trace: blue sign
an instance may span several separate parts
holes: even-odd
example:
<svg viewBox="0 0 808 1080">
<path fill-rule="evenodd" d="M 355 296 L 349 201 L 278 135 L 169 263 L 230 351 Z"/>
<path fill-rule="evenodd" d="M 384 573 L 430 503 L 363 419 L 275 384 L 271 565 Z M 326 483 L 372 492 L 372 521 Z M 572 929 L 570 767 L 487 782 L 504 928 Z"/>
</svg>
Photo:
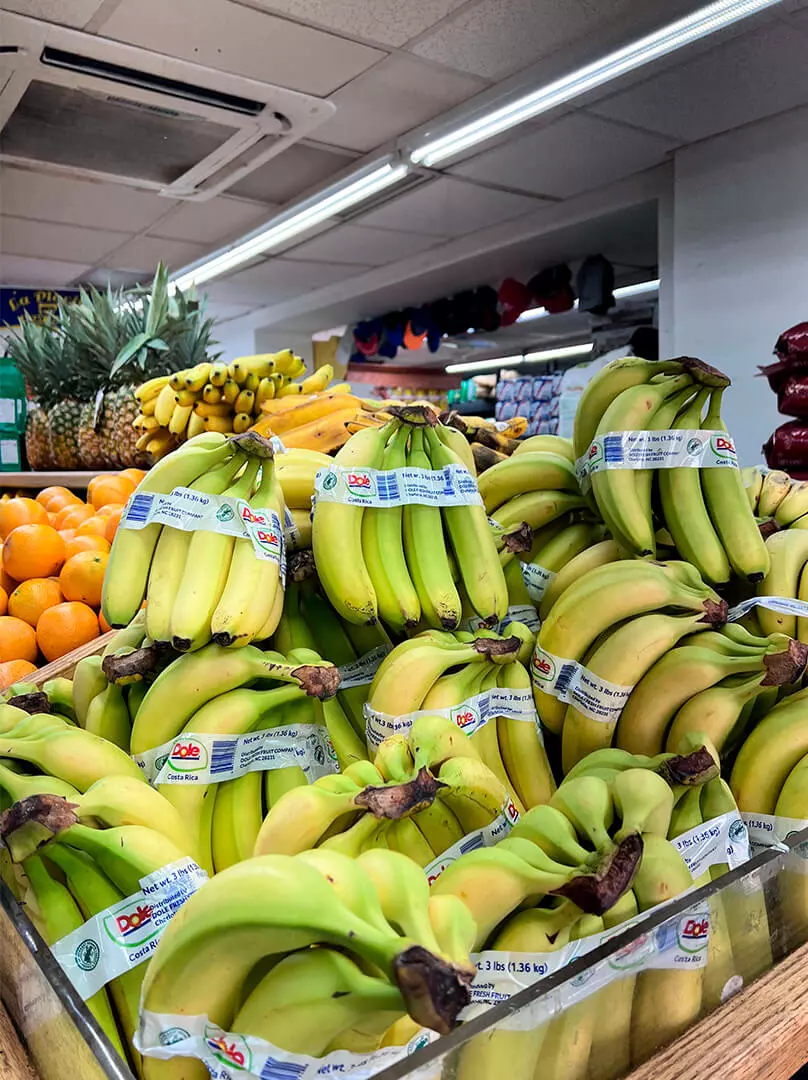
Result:
<svg viewBox="0 0 808 1080">
<path fill-rule="evenodd" d="M 20 288 L 0 289 L 0 325 L 18 325 L 26 311 L 37 322 L 42 322 L 48 314 L 56 311 L 60 300 L 69 303 L 77 302 L 79 298 L 79 289 L 40 289 L 36 288 L 24 289 Z"/>
</svg>

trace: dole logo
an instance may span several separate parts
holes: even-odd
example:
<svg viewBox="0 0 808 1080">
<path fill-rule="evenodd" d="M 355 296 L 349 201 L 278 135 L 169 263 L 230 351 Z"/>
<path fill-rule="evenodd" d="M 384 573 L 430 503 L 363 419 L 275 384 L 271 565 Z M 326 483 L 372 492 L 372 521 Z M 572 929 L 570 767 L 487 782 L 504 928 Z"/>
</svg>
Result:
<svg viewBox="0 0 808 1080">
<path fill-rule="evenodd" d="M 233 1066 L 240 1070 L 249 1070 L 252 1064 L 250 1051 L 243 1039 L 237 1036 L 223 1034 L 218 1036 L 206 1036 L 206 1042 L 218 1060 L 227 1065 Z"/>
<path fill-rule="evenodd" d="M 730 459 L 734 461 L 737 456 L 733 440 L 727 433 L 717 433 L 711 436 L 711 446 L 714 453 L 718 458 Z"/>
<path fill-rule="evenodd" d="M 345 482 L 348 489 L 353 495 L 367 496 L 372 493 L 372 485 L 370 473 L 364 472 L 348 472 L 345 477 Z"/>
<path fill-rule="evenodd" d="M 474 723 L 477 718 L 473 710 L 469 709 L 465 709 L 455 713 L 455 721 L 457 726 L 462 729 Z"/>
<path fill-rule="evenodd" d="M 168 764 L 171 769 L 178 772 L 196 772 L 207 764 L 207 751 L 203 744 L 189 738 L 175 741 L 168 759 Z"/>
<path fill-rule="evenodd" d="M 531 666 L 533 675 L 538 681 L 545 682 L 551 682 L 555 674 L 555 666 L 553 662 L 547 654 L 537 650 L 532 657 Z"/>
<path fill-rule="evenodd" d="M 241 511 L 242 520 L 246 523 L 259 524 L 266 524 L 267 519 L 264 514 L 253 512 L 250 507 L 245 504 L 242 506 Z"/>
<path fill-rule="evenodd" d="M 139 902 L 133 906 L 131 903 L 123 905 L 104 919 L 104 923 L 107 934 L 118 944 L 130 948 L 141 945 L 155 937 L 159 931 L 153 920 L 154 909 L 152 905 L 144 902 Z"/>
<path fill-rule="evenodd" d="M 695 941 L 705 939 L 709 932 L 709 918 L 688 918 L 682 931 L 682 937 L 686 939 Z"/>
</svg>

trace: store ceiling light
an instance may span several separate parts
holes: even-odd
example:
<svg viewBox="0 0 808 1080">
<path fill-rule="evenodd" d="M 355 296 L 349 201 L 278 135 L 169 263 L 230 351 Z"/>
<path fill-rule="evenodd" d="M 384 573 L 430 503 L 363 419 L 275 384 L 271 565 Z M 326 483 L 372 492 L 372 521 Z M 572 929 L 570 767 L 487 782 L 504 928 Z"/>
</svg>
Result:
<svg viewBox="0 0 808 1080">
<path fill-rule="evenodd" d="M 409 172 L 407 165 L 388 162 L 351 181 L 350 177 L 307 202 L 273 219 L 263 228 L 228 249 L 182 271 L 171 283 L 175 288 L 186 289 L 220 276 L 333 216 L 365 200 L 395 183 Z"/>
<path fill-rule="evenodd" d="M 508 367 L 515 367 L 525 363 L 531 363 L 549 361 L 555 359 L 566 359 L 590 354 L 594 346 L 593 342 L 576 345 L 554 348 L 522 354 L 498 357 L 449 365 L 445 369 L 446 373 L 451 374 L 461 372 L 482 371 Z"/>
<path fill-rule="evenodd" d="M 415 149 L 411 154 L 411 161 L 429 167 L 437 164 L 512 127 L 583 95 L 623 75 L 775 4 L 781 0 L 719 0 L 552 82 Z"/>
<path fill-rule="evenodd" d="M 613 294 L 617 300 L 653 292 L 658 292 L 660 284 L 660 278 L 614 289 Z M 528 309 L 517 318 L 516 323 L 523 323 L 546 317 L 550 314 L 544 306 Z M 578 300 L 574 300 L 573 310 L 578 310 Z"/>
</svg>

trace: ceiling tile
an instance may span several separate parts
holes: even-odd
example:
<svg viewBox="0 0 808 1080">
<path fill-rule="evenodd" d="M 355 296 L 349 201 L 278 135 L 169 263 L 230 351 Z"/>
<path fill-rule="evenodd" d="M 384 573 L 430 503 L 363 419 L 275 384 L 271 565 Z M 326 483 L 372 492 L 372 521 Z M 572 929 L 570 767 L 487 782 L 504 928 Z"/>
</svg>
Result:
<svg viewBox="0 0 808 1080">
<path fill-rule="evenodd" d="M 150 228 L 150 235 L 202 243 L 221 243 L 256 228 L 270 217 L 275 207 L 269 205 L 261 206 L 225 196 L 220 196 L 208 201 L 188 201 L 179 203 Z"/>
<path fill-rule="evenodd" d="M 475 78 L 435 67 L 405 54 L 398 54 L 390 57 L 337 91 L 330 99 L 337 107 L 337 112 L 315 133 L 318 140 L 363 151 L 369 150 L 399 135 L 478 93 L 484 85 Z"/>
<path fill-rule="evenodd" d="M 595 105 L 590 111 L 670 135 L 684 141 L 692 141 L 808 103 L 808 70 L 805 34 L 781 24 L 763 26 L 754 32 L 732 40 L 667 72 L 651 78 L 639 86 Z"/>
<path fill-rule="evenodd" d="M 94 284 L 103 289 L 108 285 L 114 288 L 129 287 L 140 284 L 148 284 L 150 275 L 136 271 L 105 268 L 96 268 L 82 278 L 83 283 Z"/>
<path fill-rule="evenodd" d="M 4 254 L 0 255 L 0 284 L 11 287 L 39 286 L 48 288 L 67 287 L 76 279 L 84 280 L 85 273 L 89 270 L 88 265 L 13 255 Z"/>
<path fill-rule="evenodd" d="M 311 188 L 331 180 L 355 159 L 354 155 L 347 155 L 298 143 L 285 150 L 282 154 L 256 169 L 229 189 L 232 194 L 270 204 L 282 204 Z"/>
<path fill-rule="evenodd" d="M 161 53 L 288 88 L 321 96 L 328 95 L 385 56 L 382 51 L 317 30 L 298 25 L 261 11 L 225 0 L 206 0 L 202 17 L 199 0 L 129 0 L 125 0 L 102 25 L 98 32 L 104 36 L 140 45 Z"/>
<path fill-rule="evenodd" d="M 118 184 L 74 179 L 69 177 L 0 165 L 0 180 L 3 212 L 10 215 L 96 228 L 120 229 L 123 224 L 127 231 L 136 232 L 146 228 L 174 205 L 172 201 L 154 194 Z"/>
<path fill-rule="evenodd" d="M 407 0 L 406 4 L 398 0 L 373 0 L 372 4 L 364 0 L 258 0 L 261 6 L 356 37 L 369 39 L 391 46 L 400 46 L 426 30 L 466 1 L 464 0 Z"/>
<path fill-rule="evenodd" d="M 101 5 L 104 0 L 3 0 L 2 10 L 8 11 L 72 27 L 82 28 L 86 25 Z"/>
<path fill-rule="evenodd" d="M 293 260 L 297 259 L 354 264 L 358 266 L 378 266 L 388 264 L 433 247 L 441 241 L 437 237 L 350 224 L 346 224 L 333 229 L 316 239 L 305 242 L 287 253 L 286 257 Z"/>
<path fill-rule="evenodd" d="M 656 164 L 677 144 L 675 140 L 608 123 L 578 112 L 563 118 L 539 131 L 487 152 L 453 169 L 454 173 L 485 181 L 559 197 L 568 197 L 596 188 Z"/>
<path fill-rule="evenodd" d="M 207 291 L 213 302 L 234 303 L 254 303 L 264 306 L 295 296 L 301 292 L 323 286 L 359 274 L 364 268 L 352 265 L 294 261 L 284 258 L 274 258 L 213 283 Z"/>
<path fill-rule="evenodd" d="M 56 253 L 65 260 L 91 264 L 101 259 L 112 249 L 125 242 L 130 234 L 123 232 L 110 232 L 98 229 L 90 229 L 12 217 L 2 217 L 0 221 L 0 251 L 46 259 L 50 258 Z"/>
<path fill-rule="evenodd" d="M 471 232 L 518 216 L 536 208 L 539 203 L 535 199 L 480 187 L 446 178 L 440 178 L 388 202 L 358 219 L 357 224 L 409 231 L 440 237 L 449 237 Z"/>
<path fill-rule="evenodd" d="M 254 310 L 256 304 L 221 303 L 214 301 L 208 301 L 205 306 L 205 315 L 214 318 L 217 323 L 225 322 L 231 319 L 238 318 Z"/>
<path fill-rule="evenodd" d="M 172 272 L 198 259 L 207 253 L 208 248 L 204 245 L 141 235 L 130 240 L 122 246 L 113 250 L 107 248 L 105 261 L 111 263 L 117 268 L 136 271 L 150 275 L 154 273 L 158 262 L 163 261 Z"/>
</svg>

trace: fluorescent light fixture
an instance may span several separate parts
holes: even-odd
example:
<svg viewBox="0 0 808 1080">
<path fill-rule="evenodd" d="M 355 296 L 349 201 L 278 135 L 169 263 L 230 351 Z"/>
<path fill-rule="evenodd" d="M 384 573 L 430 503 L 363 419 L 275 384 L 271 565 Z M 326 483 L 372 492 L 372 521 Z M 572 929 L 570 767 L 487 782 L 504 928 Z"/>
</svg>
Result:
<svg viewBox="0 0 808 1080">
<path fill-rule="evenodd" d="M 515 367 L 525 363 L 532 363 L 588 355 L 594 347 L 593 341 L 582 344 L 548 349 L 535 352 L 499 357 L 476 361 L 472 361 L 446 366 L 445 370 L 447 374 L 472 371 L 483 371 L 507 367 Z"/>
<path fill-rule="evenodd" d="M 506 367 L 512 367 L 517 366 L 523 363 L 525 358 L 522 354 L 516 354 L 511 356 L 506 356 L 484 360 L 447 365 L 445 369 L 446 373 L 453 373 L 469 371 L 483 371 Z"/>
<path fill-rule="evenodd" d="M 170 282 L 173 286 L 184 290 L 194 284 L 200 284 L 227 273 L 258 255 L 271 249 L 327 219 L 363 201 L 400 180 L 409 170 L 407 165 L 387 163 L 349 182 L 339 184 L 271 221 L 263 228 L 229 249 L 184 270 Z"/>
<path fill-rule="evenodd" d="M 480 117 L 415 149 L 410 155 L 413 162 L 429 166 L 434 165 L 531 118 L 535 117 L 678 49 L 775 4 L 781 0 L 718 0 L 573 72 Z"/>
<path fill-rule="evenodd" d="M 623 299 L 635 296 L 658 291 L 660 284 L 660 278 L 614 289 L 613 294 L 616 299 Z M 523 323 L 546 317 L 551 314 L 545 307 L 529 308 L 517 318 L 516 323 Z M 578 309 L 579 302 L 575 300 L 573 306 L 574 311 Z"/>
</svg>

